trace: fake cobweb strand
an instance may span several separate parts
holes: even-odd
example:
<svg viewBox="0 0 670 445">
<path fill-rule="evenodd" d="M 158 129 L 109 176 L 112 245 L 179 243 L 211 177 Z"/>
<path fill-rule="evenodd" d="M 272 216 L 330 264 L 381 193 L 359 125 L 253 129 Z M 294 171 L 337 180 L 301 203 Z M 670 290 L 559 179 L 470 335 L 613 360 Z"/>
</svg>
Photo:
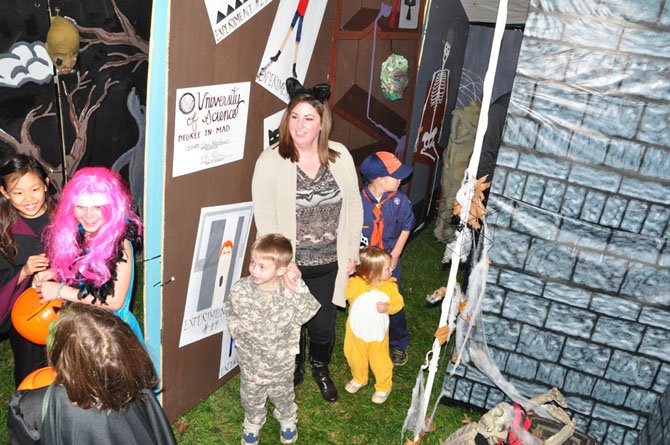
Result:
<svg viewBox="0 0 670 445">
<path fill-rule="evenodd" d="M 436 338 L 431 349 L 426 355 L 426 360 L 419 372 L 413 393 L 412 402 L 407 414 L 405 424 L 414 434 L 414 442 L 418 440 L 422 432 L 427 432 L 430 422 L 426 423 L 424 418 L 427 411 L 434 378 L 439 368 L 440 360 L 440 354 L 444 349 Z M 463 230 L 457 232 L 457 250 L 453 255 L 445 296 L 441 305 L 441 314 L 439 326 L 454 326 L 454 314 L 451 303 L 454 299 L 454 293 L 457 285 L 456 280 L 456 275 L 458 268 L 458 259 L 463 241 Z M 474 192 L 474 187 L 469 180 L 466 172 L 461 188 L 457 194 L 461 209 L 460 217 L 461 221 L 466 221 L 469 213 L 470 201 Z M 423 372 L 428 369 L 428 377 L 425 384 Z"/>
<path fill-rule="evenodd" d="M 455 350 L 458 351 L 456 360 L 450 371 L 445 377 L 440 394 L 435 401 L 429 418 L 426 422 L 421 408 L 428 405 L 430 394 L 426 393 L 424 371 L 429 368 L 434 349 L 427 353 L 425 362 L 420 369 L 412 394 L 412 402 L 403 426 L 402 434 L 411 429 L 417 438 L 422 433 L 429 432 L 440 400 L 448 395 L 445 380 L 452 377 L 460 364 L 472 365 L 485 375 L 512 400 L 518 403 L 528 411 L 533 411 L 542 417 L 550 419 L 554 418 L 545 407 L 538 405 L 523 395 L 505 378 L 491 357 L 486 340 L 484 319 L 481 315 L 482 304 L 485 296 L 486 284 L 489 268 L 489 258 L 488 253 L 493 242 L 488 234 L 487 223 L 483 220 L 477 245 L 472 246 L 477 261 L 469 276 L 466 305 L 457 319 L 457 312 L 463 298 L 460 288 L 456 283 L 448 309 L 448 326 L 455 326 Z M 464 211 L 468 210 L 466 204 L 475 192 L 466 175 L 458 194 Z M 473 244 L 471 229 L 464 225 L 458 239 L 462 244 Z M 441 355 L 446 355 L 445 348 L 440 348 Z M 469 241 L 465 243 L 466 233 L 469 233 Z M 461 256 L 461 261 L 468 256 Z M 453 255 L 460 252 L 449 252 Z"/>
</svg>

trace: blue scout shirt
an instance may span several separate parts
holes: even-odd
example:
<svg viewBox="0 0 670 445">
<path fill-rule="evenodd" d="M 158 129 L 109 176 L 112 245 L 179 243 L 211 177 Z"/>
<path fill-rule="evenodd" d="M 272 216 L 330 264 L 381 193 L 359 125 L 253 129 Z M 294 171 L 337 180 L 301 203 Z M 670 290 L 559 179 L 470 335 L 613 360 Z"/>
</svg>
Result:
<svg viewBox="0 0 670 445">
<path fill-rule="evenodd" d="M 384 225 L 384 229 L 382 235 L 382 239 L 385 251 L 391 252 L 395 246 L 399 237 L 403 231 L 411 231 L 414 226 L 415 220 L 410 200 L 404 193 L 398 191 L 394 196 L 383 204 L 381 208 Z M 361 192 L 364 215 L 362 230 L 362 235 L 361 246 L 368 246 L 372 234 L 374 217 L 373 210 L 376 203 L 384 200 L 388 193 L 384 193 L 379 201 L 375 201 L 375 198 L 366 186 L 365 190 L 367 194 L 373 202 L 370 202 Z"/>
</svg>

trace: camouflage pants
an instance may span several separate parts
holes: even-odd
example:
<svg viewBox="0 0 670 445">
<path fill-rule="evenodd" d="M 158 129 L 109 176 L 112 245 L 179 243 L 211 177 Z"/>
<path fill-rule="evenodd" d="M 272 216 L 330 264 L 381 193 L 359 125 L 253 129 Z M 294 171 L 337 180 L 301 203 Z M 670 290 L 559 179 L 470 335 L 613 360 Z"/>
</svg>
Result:
<svg viewBox="0 0 670 445">
<path fill-rule="evenodd" d="M 293 370 L 294 362 L 292 361 L 288 370 L 278 368 L 276 375 L 271 379 L 245 378 L 245 372 L 242 372 L 240 383 L 240 392 L 241 402 L 245 412 L 244 429 L 250 431 L 260 431 L 265 422 L 267 413 L 266 402 L 268 398 L 274 406 L 273 416 L 279 422 L 282 427 L 293 425 L 297 422 L 297 405 L 295 401 L 295 396 L 293 382 Z M 245 367 L 240 363 L 241 369 L 255 369 L 252 367 Z"/>
</svg>

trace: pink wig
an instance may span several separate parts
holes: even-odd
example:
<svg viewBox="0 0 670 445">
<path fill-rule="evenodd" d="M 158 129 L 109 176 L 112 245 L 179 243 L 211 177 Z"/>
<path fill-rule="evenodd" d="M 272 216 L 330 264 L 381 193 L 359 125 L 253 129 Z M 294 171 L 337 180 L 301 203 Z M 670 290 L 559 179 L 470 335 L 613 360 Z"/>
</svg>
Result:
<svg viewBox="0 0 670 445">
<path fill-rule="evenodd" d="M 128 225 L 136 225 L 138 233 L 141 233 L 141 221 L 132 209 L 130 195 L 117 173 L 102 167 L 88 167 L 77 171 L 64 188 L 47 230 L 47 254 L 50 260 L 50 265 L 67 284 L 75 284 L 79 281 L 87 281 L 98 287 L 109 281 L 112 276 L 110 266 L 114 267 L 115 260 L 119 258 Z M 75 209 L 79 200 L 88 196 L 103 197 L 108 204 L 100 206 L 104 222 L 97 232 L 92 234 L 82 241 L 83 235 L 80 231 L 79 224 L 75 216 Z"/>
</svg>

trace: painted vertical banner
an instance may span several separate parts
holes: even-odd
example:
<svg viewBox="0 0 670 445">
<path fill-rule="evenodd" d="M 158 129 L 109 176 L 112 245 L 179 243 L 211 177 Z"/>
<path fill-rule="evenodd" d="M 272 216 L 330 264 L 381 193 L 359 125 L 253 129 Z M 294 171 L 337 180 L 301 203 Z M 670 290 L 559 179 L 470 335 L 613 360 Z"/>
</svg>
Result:
<svg viewBox="0 0 670 445">
<path fill-rule="evenodd" d="M 218 44 L 225 38 L 240 27 L 271 2 L 273 0 L 204 0 L 210 22 L 214 36 L 215 42 Z"/>
<path fill-rule="evenodd" d="M 242 159 L 244 150 L 249 103 L 250 82 L 241 82 L 180 89 L 176 90 L 175 129 L 174 136 L 173 177 L 191 173 Z"/>
<path fill-rule="evenodd" d="M 437 149 L 437 145 L 440 139 L 446 110 L 448 89 L 449 91 L 450 71 L 445 66 L 451 51 L 451 46 L 449 42 L 445 42 L 443 52 L 442 67 L 434 72 L 425 97 L 422 113 L 419 133 L 414 146 L 415 161 L 430 165 L 434 165 L 438 160 L 440 155 Z"/>
<path fill-rule="evenodd" d="M 312 55 L 323 17 L 327 1 L 323 0 L 281 0 L 255 80 L 262 86 L 287 104 L 289 100 L 284 81 L 289 77 L 297 78 L 303 83 Z"/>
<path fill-rule="evenodd" d="M 252 202 L 202 208 L 200 216 L 189 281 L 179 346 L 179 348 L 217 333 L 226 332 L 223 308 L 223 303 L 231 286 L 241 275 L 246 247 L 252 218 Z"/>
</svg>

